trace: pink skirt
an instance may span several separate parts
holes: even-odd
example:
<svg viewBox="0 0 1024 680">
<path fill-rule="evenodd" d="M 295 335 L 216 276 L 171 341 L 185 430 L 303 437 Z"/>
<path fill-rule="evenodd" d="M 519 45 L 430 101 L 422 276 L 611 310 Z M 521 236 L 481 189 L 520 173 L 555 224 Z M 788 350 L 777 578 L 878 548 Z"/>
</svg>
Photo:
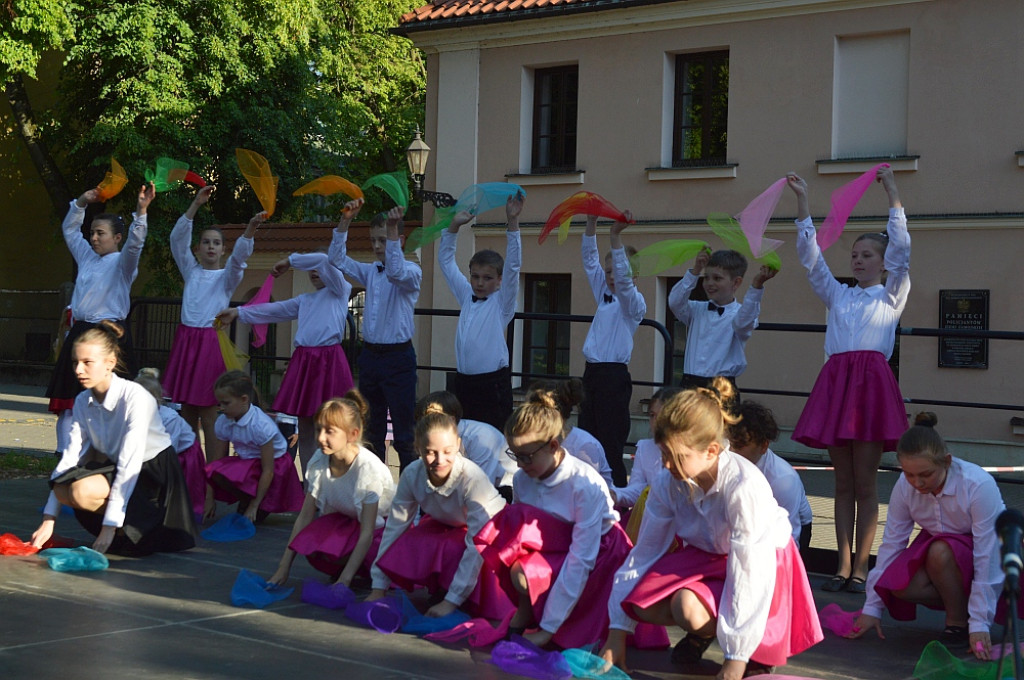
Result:
<svg viewBox="0 0 1024 680">
<path fill-rule="evenodd" d="M 795 543 L 791 540 L 785 548 L 776 550 L 776 583 L 763 640 L 751 656 L 752 660 L 768 665 L 784 665 L 789 657 L 800 653 L 823 639 L 813 597 L 803 564 Z M 623 610 L 633 618 L 638 618 L 635 608 L 647 608 L 684 588 L 693 592 L 713 617 L 717 617 L 726 576 L 727 556 L 708 553 L 692 546 L 686 546 L 659 559 L 622 602 Z"/>
<path fill-rule="evenodd" d="M 874 351 L 855 351 L 832 355 L 822 368 L 793 432 L 792 439 L 812 448 L 825 449 L 831 446 L 844 446 L 853 441 L 884 442 L 884 451 L 894 451 L 899 438 L 908 428 L 906 412 L 901 392 L 890 367 L 881 353 Z"/>
<path fill-rule="evenodd" d="M 255 497 L 262 470 L 261 458 L 243 458 L 236 456 L 226 456 L 218 460 L 210 463 L 206 467 L 206 478 L 213 486 L 215 499 L 229 503 L 235 503 L 238 499 L 220 488 L 214 483 L 215 477 L 225 481 L 244 494 Z M 301 510 L 305 496 L 295 468 L 295 463 L 290 455 L 285 454 L 275 459 L 273 479 L 259 509 L 268 513 L 295 512 Z"/>
<path fill-rule="evenodd" d="M 302 417 L 312 417 L 323 403 L 329 399 L 344 396 L 354 385 L 349 363 L 343 349 L 339 344 L 316 347 L 296 347 L 284 375 L 281 386 L 273 404 L 273 410 L 290 415 Z"/>
<path fill-rule="evenodd" d="M 425 587 L 431 592 L 446 590 L 450 587 L 465 551 L 471 548 L 466 545 L 467 527 L 453 527 L 424 515 L 416 526 L 411 526 L 399 536 L 389 548 L 377 561 L 377 566 L 387 574 L 396 585 L 410 591 L 417 587 Z M 505 593 L 493 572 L 485 568 L 481 568 L 476 586 L 461 607 L 469 614 L 495 620 L 502 620 L 516 607 Z"/>
<path fill-rule="evenodd" d="M 178 453 L 180 463 L 193 510 L 201 518 L 204 511 L 206 488 L 206 475 L 205 471 L 206 459 L 198 436 L 190 447 Z"/>
<path fill-rule="evenodd" d="M 304 555 L 314 568 L 336 579 L 341 573 L 349 556 L 355 547 L 360 534 L 360 524 L 358 520 L 338 512 L 333 512 L 316 518 L 291 541 L 288 547 L 297 553 Z M 374 530 L 372 543 L 357 572 L 361 576 L 369 577 L 371 567 L 377 556 L 383 532 L 383 527 Z"/>
<path fill-rule="evenodd" d="M 969 595 L 974 574 L 973 553 L 973 539 L 972 535 L 948 534 L 932 535 L 923 529 L 917 537 L 885 570 L 874 587 L 894 620 L 907 621 L 916 619 L 916 604 L 899 598 L 893 593 L 907 587 L 914 575 L 923 567 L 930 545 L 935 541 L 944 541 L 951 549 L 962 576 L 961 583 L 965 593 Z"/>
<path fill-rule="evenodd" d="M 216 399 L 214 395 L 214 383 L 226 370 L 215 329 L 211 327 L 198 328 L 181 324 L 177 327 L 164 374 L 163 385 L 165 392 L 174 402 L 202 407 L 216 406 Z"/>
<path fill-rule="evenodd" d="M 517 561 L 521 564 L 527 577 L 534 617 L 538 622 L 542 619 L 551 585 L 556 581 L 572 542 L 573 524 L 562 521 L 534 506 L 520 503 L 507 506 L 490 520 L 475 538 L 487 565 L 497 576 L 508 597 L 515 602 L 520 596 L 511 583 L 510 569 Z M 552 637 L 554 643 L 565 649 L 587 646 L 604 640 L 609 625 L 608 602 L 615 574 L 625 560 L 632 546 L 621 527 L 616 524 L 602 536 L 598 554 L 581 596 L 566 619 Z M 637 626 L 633 644 L 642 648 L 663 648 L 669 645 L 664 627 L 645 625 Z"/>
</svg>

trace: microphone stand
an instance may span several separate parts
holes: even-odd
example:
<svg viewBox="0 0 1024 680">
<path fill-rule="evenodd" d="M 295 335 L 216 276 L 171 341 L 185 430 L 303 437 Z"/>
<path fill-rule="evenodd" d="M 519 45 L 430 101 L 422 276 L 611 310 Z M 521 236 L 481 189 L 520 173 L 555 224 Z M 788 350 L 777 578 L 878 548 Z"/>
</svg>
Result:
<svg viewBox="0 0 1024 680">
<path fill-rule="evenodd" d="M 1007 636 L 1010 632 L 1012 639 L 1012 651 L 1014 674 L 1015 680 L 1024 680 L 1024 667 L 1019 646 L 1017 607 L 1020 594 L 1019 574 L 1014 570 L 1008 570 L 1004 582 L 1003 592 L 1001 599 L 1006 603 L 1007 620 L 1004 624 L 1000 643 L 1005 646 Z M 1000 657 L 996 675 L 996 679 L 1002 679 L 1003 664 L 1006 658 L 1005 654 Z"/>
</svg>

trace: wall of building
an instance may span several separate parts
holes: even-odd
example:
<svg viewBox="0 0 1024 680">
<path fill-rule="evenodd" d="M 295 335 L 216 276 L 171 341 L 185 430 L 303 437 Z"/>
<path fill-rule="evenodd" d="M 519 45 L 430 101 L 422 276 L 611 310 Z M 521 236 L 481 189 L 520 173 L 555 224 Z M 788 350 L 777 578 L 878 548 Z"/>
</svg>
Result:
<svg viewBox="0 0 1024 680">
<path fill-rule="evenodd" d="M 812 213 L 819 224 L 829 210 L 829 194 L 862 171 L 818 162 L 833 159 L 833 88 L 837 39 L 908 33 L 906 140 L 896 176 L 913 237 L 912 290 L 901 324 L 910 327 L 937 327 L 940 289 L 988 289 L 991 330 L 1024 329 L 1024 309 L 1016 302 L 1024 277 L 1019 267 L 1024 233 L 1024 168 L 1017 152 L 1024 148 L 1023 48 L 1024 4 L 1010 0 L 987 2 L 984 10 L 953 0 L 926 2 L 851 2 L 746 4 L 724 1 L 661 3 L 645 7 L 411 34 L 428 53 L 431 93 L 456 52 L 460 64 L 478 57 L 480 77 L 461 81 L 478 106 L 450 106 L 439 96 L 435 120 L 428 115 L 428 141 L 440 129 L 473 129 L 476 150 L 445 154 L 438 143 L 436 175 L 452 182 L 441 187 L 455 194 L 467 184 L 444 172 L 446 164 L 457 163 L 463 176 L 476 167 L 472 181 L 520 181 L 527 189 L 524 238 L 524 273 L 572 273 L 574 313 L 589 314 L 595 307 L 579 261 L 580 219 L 568 243 L 536 245 L 536 228 L 558 202 L 580 189 L 597 192 L 641 219 L 623 237 L 638 248 L 666 238 L 703 238 L 720 247 L 702 220 L 711 212 L 735 213 L 786 171 L 796 171 L 810 182 Z M 646 169 L 664 166 L 666 97 L 671 95 L 670 71 L 674 53 L 728 48 L 730 54 L 728 163 L 735 164 L 735 177 L 652 181 Z M 528 83 L 532 69 L 569 63 L 579 64 L 577 165 L 583 177 L 547 184 L 543 178 L 521 176 L 529 133 Z M 899 380 L 907 398 L 1011 404 L 1021 402 L 1014 383 L 1024 367 L 1020 342 L 990 340 L 988 370 L 938 368 L 936 338 L 902 337 Z M 808 391 L 824 359 L 821 334 L 757 332 L 747 347 L 750 366 L 740 386 Z M 787 191 L 767 235 L 781 240 L 782 273 L 767 284 L 762 322 L 824 323 L 826 310 L 808 286 L 794 250 L 795 202 Z M 1007 453 L 1023 442 L 1008 424 L 1014 411 L 927 407 L 938 412 L 943 433 Z M 880 189 L 870 188 L 842 237 L 826 254 L 837 276 L 849 276 L 848 250 L 859 233 L 884 229 L 887 203 Z M 636 379 L 660 376 L 661 339 L 641 328 L 630 367 Z M 652 318 L 665 322 L 665 278 L 683 275 L 681 267 L 639 281 Z M 765 397 L 785 426 L 793 425 L 804 402 L 796 397 Z M 504 249 L 503 232 L 477 229 L 470 246 Z M 585 327 L 572 329 L 573 374 L 582 374 Z M 424 253 L 436 289 L 445 287 L 432 267 L 433 253 Z M 433 354 L 452 330 L 432 332 Z M 504 217 L 497 210 L 479 220 L 500 227 Z M 460 265 L 470 257 L 460 238 Z M 650 395 L 647 388 L 635 390 L 635 400 Z M 608 242 L 604 228 L 599 239 L 603 253 Z M 907 405 L 911 415 L 925 406 Z"/>
</svg>

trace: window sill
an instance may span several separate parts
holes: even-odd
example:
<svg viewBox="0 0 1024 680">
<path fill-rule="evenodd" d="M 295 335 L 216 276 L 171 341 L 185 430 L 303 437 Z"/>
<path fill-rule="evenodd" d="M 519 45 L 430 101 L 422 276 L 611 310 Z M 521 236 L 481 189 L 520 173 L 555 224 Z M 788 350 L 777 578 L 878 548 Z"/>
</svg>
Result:
<svg viewBox="0 0 1024 680">
<path fill-rule="evenodd" d="M 585 177 L 585 171 L 578 171 L 571 172 L 551 173 L 531 174 L 527 173 L 521 174 L 509 174 L 505 176 L 507 181 L 524 186 L 558 185 L 577 184 L 583 184 Z"/>
<path fill-rule="evenodd" d="M 1019 167 L 1024 167 L 1024 150 L 1016 152 L 1017 163 Z"/>
<path fill-rule="evenodd" d="M 738 164 L 722 164 L 724 165 L 684 167 L 670 167 L 646 168 L 647 177 L 648 181 L 664 181 L 710 179 L 731 178 L 737 177 Z"/>
<path fill-rule="evenodd" d="M 913 172 L 918 170 L 918 162 L 919 156 L 895 156 L 883 157 L 879 156 L 851 159 L 828 159 L 816 161 L 818 174 L 821 175 L 864 173 L 880 163 L 887 162 L 894 172 Z"/>
</svg>

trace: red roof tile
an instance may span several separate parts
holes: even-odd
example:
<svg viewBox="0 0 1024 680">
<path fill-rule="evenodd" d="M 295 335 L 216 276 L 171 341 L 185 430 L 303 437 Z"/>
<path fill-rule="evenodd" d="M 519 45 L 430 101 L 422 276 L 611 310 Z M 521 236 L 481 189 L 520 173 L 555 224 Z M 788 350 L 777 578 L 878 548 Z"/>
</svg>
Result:
<svg viewBox="0 0 1024 680">
<path fill-rule="evenodd" d="M 433 2 L 417 8 L 403 15 L 396 32 L 400 33 L 449 27 L 455 24 L 474 23 L 525 18 L 538 18 L 546 13 L 620 8 L 640 3 L 662 2 L 678 0 L 497 0 L 433 0 Z"/>
</svg>

